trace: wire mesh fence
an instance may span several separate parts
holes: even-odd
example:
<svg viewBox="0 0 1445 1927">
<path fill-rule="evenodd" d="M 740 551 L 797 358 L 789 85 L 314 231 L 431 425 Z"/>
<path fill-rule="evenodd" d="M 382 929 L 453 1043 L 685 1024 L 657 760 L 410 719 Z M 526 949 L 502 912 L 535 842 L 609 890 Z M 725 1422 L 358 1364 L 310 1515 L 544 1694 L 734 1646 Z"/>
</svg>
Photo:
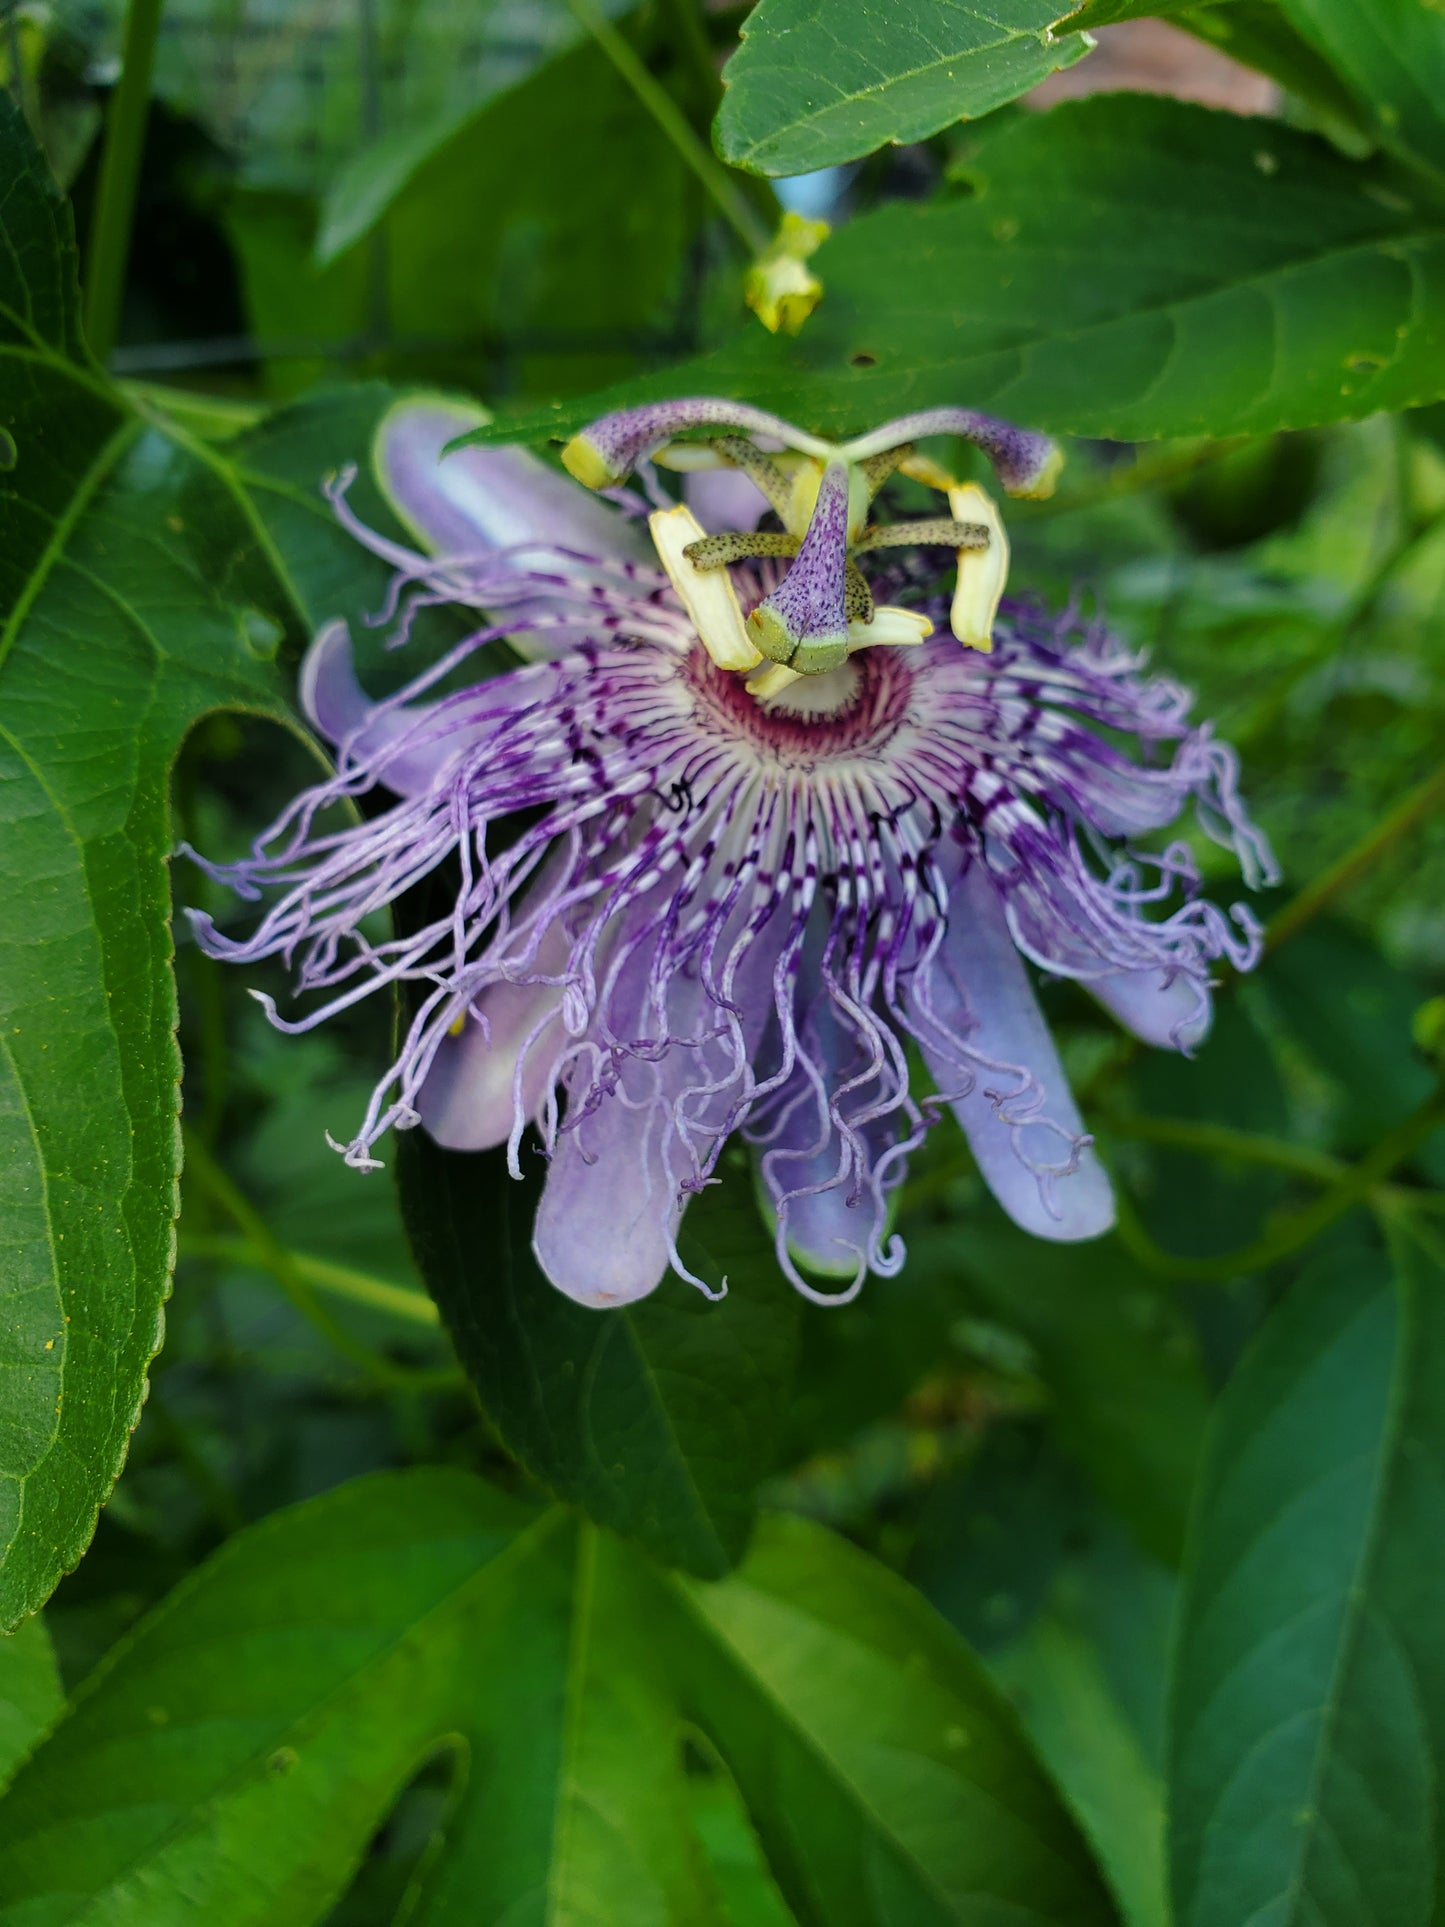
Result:
<svg viewBox="0 0 1445 1927">
<path fill-rule="evenodd" d="M 472 383 L 497 398 L 522 389 L 580 387 L 696 347 L 712 250 L 695 190 L 561 0 L 169 0 L 159 28 L 131 286 L 114 371 L 132 377 L 258 379 L 273 393 L 309 385 L 330 366 Z M 119 72 L 123 0 L 0 0 L 0 75 L 24 107 L 85 226 L 104 105 Z M 581 322 L 559 298 L 558 250 L 570 244 L 590 256 L 611 294 Z M 548 105 L 548 76 L 561 60 L 586 64 L 590 107 L 572 139 Z M 576 220 L 544 236 L 530 204 L 555 195 L 570 171 Z M 628 206 L 627 166 L 650 206 Z M 429 293 L 424 308 L 412 294 L 424 259 Z M 452 256 L 438 301 L 436 257 Z"/>
</svg>

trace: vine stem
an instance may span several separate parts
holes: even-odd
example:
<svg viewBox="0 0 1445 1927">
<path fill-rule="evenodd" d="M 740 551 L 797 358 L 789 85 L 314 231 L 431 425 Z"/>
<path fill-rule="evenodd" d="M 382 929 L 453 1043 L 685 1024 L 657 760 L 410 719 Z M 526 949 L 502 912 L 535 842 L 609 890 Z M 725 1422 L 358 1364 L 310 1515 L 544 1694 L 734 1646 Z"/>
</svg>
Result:
<svg viewBox="0 0 1445 1927">
<path fill-rule="evenodd" d="M 569 10 L 606 56 L 697 178 L 751 255 L 759 255 L 772 238 L 727 173 L 698 136 L 666 89 L 657 81 L 621 33 L 592 0 L 567 0 Z"/>
<path fill-rule="evenodd" d="M 288 1247 L 286 1252 L 293 1269 L 314 1288 L 416 1324 L 436 1329 L 441 1321 L 434 1301 L 414 1288 L 397 1285 L 358 1270 Z M 264 1265 L 263 1257 L 250 1237 L 219 1234 L 183 1232 L 180 1239 L 180 1255 L 234 1264 Z"/>
<path fill-rule="evenodd" d="M 85 293 L 85 328 L 90 349 L 101 365 L 107 364 L 116 344 L 150 97 L 150 85 L 163 0 L 131 0 L 127 9 L 120 76 L 109 103 L 103 156 L 89 249 Z"/>
<path fill-rule="evenodd" d="M 1195 1258 L 1172 1255 L 1155 1245 L 1121 1195 L 1119 1199 L 1118 1231 L 1122 1243 L 1146 1268 L 1180 1282 L 1222 1282 L 1249 1272 L 1262 1271 L 1307 1245 L 1351 1209 L 1370 1200 L 1382 1184 L 1445 1119 L 1445 1090 L 1442 1086 L 1321 1196 L 1251 1243 L 1215 1257 Z"/>
<path fill-rule="evenodd" d="M 292 1253 L 280 1240 L 195 1133 L 185 1132 L 186 1170 L 193 1182 L 239 1228 L 251 1259 L 271 1274 L 301 1316 L 339 1352 L 357 1366 L 380 1388 L 390 1392 L 409 1392 L 460 1382 L 459 1373 L 450 1369 L 442 1373 L 396 1365 L 360 1341 L 318 1301 L 313 1283 Z M 354 1287 L 348 1295 L 358 1297 Z"/>
<path fill-rule="evenodd" d="M 1265 953 L 1270 954 L 1311 921 L 1367 872 L 1377 857 L 1445 801 L 1445 762 L 1435 772 L 1403 799 L 1370 832 L 1296 896 L 1270 921 L 1265 934 Z"/>
<path fill-rule="evenodd" d="M 1205 1155 L 1279 1169 L 1325 1184 L 1336 1184 L 1348 1176 L 1351 1166 L 1334 1156 L 1267 1135 L 1198 1120 L 1145 1114 L 1105 1115 L 1098 1129 L 1115 1137 L 1197 1151 Z"/>
</svg>

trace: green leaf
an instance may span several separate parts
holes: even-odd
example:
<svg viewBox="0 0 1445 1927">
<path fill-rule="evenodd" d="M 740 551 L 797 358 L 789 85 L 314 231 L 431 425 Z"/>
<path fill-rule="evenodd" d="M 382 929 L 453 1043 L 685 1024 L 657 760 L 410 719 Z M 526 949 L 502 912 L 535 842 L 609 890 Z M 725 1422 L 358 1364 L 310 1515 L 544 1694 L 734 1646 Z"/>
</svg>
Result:
<svg viewBox="0 0 1445 1927">
<path fill-rule="evenodd" d="M 0 1921 L 38 1927 L 86 1916 L 115 1927 L 172 1927 L 195 1920 L 297 1927 L 322 1919 L 417 1764 L 443 1748 L 461 1756 L 451 1814 L 411 1896 L 411 1921 L 723 1922 L 722 1889 L 694 1828 L 697 1731 L 726 1763 L 783 1894 L 799 1919 L 855 1927 L 894 1921 L 1089 1927 L 1112 1918 L 1079 1838 L 967 1649 L 899 1581 L 816 1527 L 769 1520 L 741 1572 L 719 1585 L 674 1581 L 562 1510 L 533 1513 L 463 1474 L 430 1471 L 374 1476 L 238 1534 L 113 1653 L 18 1778 L 0 1813 Z"/>
<path fill-rule="evenodd" d="M 1089 50 L 1081 37 L 1054 38 L 1060 0 L 1011 0 L 1004 6 L 964 4 L 959 0 L 914 0 L 909 6 L 883 9 L 860 0 L 760 0 L 746 19 L 740 44 L 723 73 L 725 92 L 716 120 L 715 141 L 724 160 L 769 176 L 788 176 L 860 157 L 883 145 L 922 140 L 955 120 L 976 118 L 1007 102 Z"/>
<path fill-rule="evenodd" d="M 516 111 L 505 99 L 510 87 L 467 92 L 450 112 L 415 115 L 371 143 L 349 153 L 323 183 L 323 198 L 315 246 L 316 263 L 326 267 L 370 231 L 428 163 L 441 156 L 493 111 L 504 117 L 491 122 L 491 147 L 500 163 L 509 134 L 504 120 Z M 533 105 L 550 97 L 565 98 L 573 111 L 587 112 L 590 92 L 578 83 L 582 68 L 553 61 L 538 70 L 530 94 Z M 535 12 L 548 55 L 555 57 L 580 37 L 576 21 L 568 7 L 545 3 Z M 465 164 L 466 143 L 442 163 L 454 177 Z M 600 0 L 600 11 L 613 17 L 625 11 L 629 0 Z M 509 86 L 518 86 L 528 75 L 514 73 Z M 560 197 L 552 197 L 553 219 L 560 213 Z M 540 159 L 547 147 L 545 136 L 536 142 Z M 485 197 L 480 197 L 471 214 L 485 210 Z"/>
<path fill-rule="evenodd" d="M 1368 151 L 1370 145 L 1356 101 L 1346 83 L 1319 51 L 1290 24 L 1275 0 L 1226 0 L 1180 14 L 1177 24 L 1230 57 L 1265 74 L 1312 109 L 1331 137 L 1352 153 Z"/>
<path fill-rule="evenodd" d="M 1113 1238 L 1076 1245 L 1047 1245 L 995 1220 L 957 1232 L 913 1233 L 909 1262 L 955 1278 L 966 1301 L 990 1319 L 1021 1332 L 1036 1353 L 1039 1373 L 1050 1391 L 1055 1430 L 1062 1446 L 1082 1466 L 1094 1488 L 1127 1522 L 1141 1545 L 1160 1559 L 1178 1561 L 1208 1406 L 1207 1389 L 1194 1332 L 1164 1288 L 1137 1267 Z"/>
<path fill-rule="evenodd" d="M 1065 1573 L 1047 1610 L 1035 1618 L 1020 1640 L 990 1661 L 990 1671 L 1015 1704 L 1028 1734 L 1097 1853 L 1129 1927 L 1165 1927 L 1169 1919 L 1164 1844 L 1164 1791 L 1160 1765 L 1121 1697 L 1110 1639 L 1126 1647 L 1131 1665 L 1148 1667 L 1150 1689 L 1162 1703 L 1172 1597 L 1167 1575 L 1126 1548 L 1106 1545 Z M 1112 1623 L 1100 1626 L 1106 1610 Z"/>
<path fill-rule="evenodd" d="M 1390 962 L 1368 937 L 1346 924 L 1325 920 L 1306 930 L 1272 956 L 1251 994 L 1336 1085 L 1338 1118 L 1334 1139 L 1347 1152 L 1362 1152 L 1430 1096 L 1432 1075 L 1413 1047 L 1412 1020 L 1426 993 L 1424 984 Z M 1421 1150 L 1429 1168 L 1435 1168 L 1435 1155 L 1429 1143 Z"/>
<path fill-rule="evenodd" d="M 1356 103 L 1361 123 L 1382 147 L 1445 180 L 1445 121 L 1440 108 L 1445 91 L 1445 19 L 1429 0 L 1280 0 L 1280 12 L 1329 63 Z"/>
<path fill-rule="evenodd" d="M 1009 1424 L 992 1422 L 974 1456 L 935 1484 L 921 1510 L 907 1565 L 907 1577 L 968 1640 L 987 1657 L 1013 1640 L 1036 1615 L 1055 1582 L 1068 1540 L 1076 1533 L 1084 1499 L 1075 1469 L 1066 1462 L 1048 1432 L 1035 1422 Z"/>
<path fill-rule="evenodd" d="M 1218 1000 L 1208 1039 L 1196 1056 L 1187 1059 L 1174 1052 L 1150 1052 L 1132 1074 L 1139 1108 L 1144 1116 L 1196 1122 L 1283 1138 L 1289 1127 L 1287 1102 L 1267 1038 L 1238 998 Z M 1185 1149 L 1152 1142 L 1148 1147 L 1146 1165 L 1136 1149 L 1135 1162 L 1144 1166 L 1133 1183 L 1142 1220 L 1153 1237 L 1173 1254 L 1207 1257 L 1235 1249 L 1262 1231 L 1266 1213 L 1277 1203 L 1284 1186 L 1282 1174 L 1267 1167 L 1232 1164 Z"/>
<path fill-rule="evenodd" d="M 725 1182 L 710 1186 L 689 1205 L 681 1239 L 684 1259 L 713 1286 L 727 1278 L 727 1298 L 710 1303 L 694 1285 L 671 1275 L 651 1298 L 603 1313 L 580 1306 L 553 1287 L 536 1266 L 529 1239 L 541 1178 L 540 1159 L 524 1183 L 509 1179 L 503 1154 L 448 1153 L 417 1132 L 400 1140 L 398 1166 L 404 1215 L 417 1259 L 484 1407 L 508 1446 L 549 1488 L 668 1561 L 709 1577 L 721 1574 L 741 1555 L 752 1520 L 756 1485 L 769 1470 L 793 1375 L 801 1301 L 780 1272 L 745 1175 L 724 1162 Z"/>
<path fill-rule="evenodd" d="M 825 434 L 850 434 L 899 412 L 949 403 L 983 406 L 1055 432 L 1120 439 L 1203 433 L 1223 435 L 1354 418 L 1438 396 L 1445 384 L 1445 216 L 1412 201 L 1376 167 L 1349 162 L 1310 134 L 1160 98 L 1108 97 L 1068 103 L 1043 116 L 1022 116 L 985 140 L 970 171 L 968 196 L 889 206 L 846 225 L 812 259 L 828 294 L 797 340 L 769 337 L 755 327 L 710 354 L 587 399 L 500 422 L 478 440 L 569 434 L 604 409 L 664 394 L 711 393 L 750 400 Z"/>
<path fill-rule="evenodd" d="M 1423 1927 L 1437 1915 L 1436 1797 L 1445 1756 L 1445 1658 L 1438 1632 L 1445 1614 L 1445 1579 L 1435 1552 L 1445 1536 L 1445 1270 L 1402 1232 L 1395 1270 L 1373 1254 L 1346 1252 L 1318 1261 L 1276 1311 L 1221 1402 L 1207 1454 L 1183 1590 L 1172 1696 L 1171 1825 L 1172 1877 L 1179 1927 L 1234 1927 L 1246 1920 L 1347 1927 L 1371 1918 L 1398 1927 Z"/>
<path fill-rule="evenodd" d="M 408 150 L 407 166 L 387 174 L 380 159 L 357 162 L 370 176 L 338 184 L 313 254 L 314 204 L 294 195 L 247 193 L 231 197 L 226 220 L 238 253 L 251 328 L 260 340 L 314 342 L 316 361 L 299 360 L 282 371 L 292 386 L 323 374 L 325 350 L 374 327 L 381 292 L 390 339 L 405 344 L 406 365 L 436 382 L 554 394 L 576 392 L 676 352 L 677 313 L 688 286 L 687 248 L 700 220 L 700 195 L 685 166 L 596 46 L 589 42 L 562 55 L 541 72 Z M 374 256 L 351 245 L 373 230 L 380 244 Z"/>
<path fill-rule="evenodd" d="M 772 1517 L 761 1523 L 754 1551 L 733 1579 L 719 1585 L 675 1582 L 693 1617 L 694 1636 L 682 1646 L 684 1704 L 714 1738 L 745 1795 L 781 1886 L 803 1916 L 846 1927 L 866 1921 L 1020 1923 L 1058 1919 L 1077 1927 L 1114 1917 L 1071 1829 L 1041 1803 L 1042 1782 L 985 1688 L 982 1670 L 920 1597 L 859 1552 L 802 1520 Z"/>
<path fill-rule="evenodd" d="M 1084 30 L 1142 17 L 1183 13 L 1193 0 L 920 0 L 906 7 L 880 8 L 864 0 L 760 0 L 746 18 L 739 45 L 722 73 L 725 92 L 715 121 L 715 143 L 725 161 L 767 176 L 788 176 L 859 158 L 882 146 L 921 141 L 957 121 L 977 119 L 1025 93 L 1054 72 L 1074 64 L 1092 49 Z"/>
<path fill-rule="evenodd" d="M 1072 32 L 1081 32 L 1147 17 L 1166 18 L 1182 13 L 1192 14 L 1198 11 L 1212 11 L 1220 5 L 1234 6 L 1239 0 L 1083 0 L 1058 23 Z"/>
<path fill-rule="evenodd" d="M 82 354 L 77 331 L 74 251 L 65 214 L 11 101 L 0 98 L 0 174 L 9 182 L 0 270 L 0 419 L 17 457 L 0 481 L 0 791 L 0 951 L 0 1243 L 5 1247 L 2 1359 L 8 1392 L 0 1436 L 0 1625 L 36 1608 L 85 1546 L 140 1411 L 146 1368 L 159 1343 L 176 1205 L 178 1071 L 169 973 L 166 771 L 192 719 L 223 703 L 262 705 L 272 698 L 272 673 L 250 653 L 236 622 L 195 568 L 166 517 L 177 514 L 165 444 L 123 413 Z"/>
<path fill-rule="evenodd" d="M 36 1609 L 85 1548 L 139 1416 L 172 1265 L 179 1151 L 179 1076 L 169 922 L 169 769 L 196 719 L 221 707 L 288 717 L 278 669 L 258 640 L 284 625 L 298 643 L 319 614 L 348 613 L 377 578 L 320 499 L 319 477 L 368 446 L 379 390 L 300 412 L 221 449 L 206 448 L 174 425 L 130 411 L 84 357 L 76 322 L 75 256 L 65 213 L 9 97 L 0 98 L 0 177 L 8 181 L 0 257 L 0 428 L 14 441 L 15 463 L 0 474 L 0 1032 L 0 1244 L 5 1252 L 0 1352 L 8 1392 L 0 1428 L 0 1626 Z"/>
<path fill-rule="evenodd" d="M 0 1640 L 0 1786 L 7 1782 L 22 1760 L 61 1711 L 63 1695 L 51 1643 L 42 1618 L 36 1616 L 24 1622 L 14 1633 Z"/>
</svg>

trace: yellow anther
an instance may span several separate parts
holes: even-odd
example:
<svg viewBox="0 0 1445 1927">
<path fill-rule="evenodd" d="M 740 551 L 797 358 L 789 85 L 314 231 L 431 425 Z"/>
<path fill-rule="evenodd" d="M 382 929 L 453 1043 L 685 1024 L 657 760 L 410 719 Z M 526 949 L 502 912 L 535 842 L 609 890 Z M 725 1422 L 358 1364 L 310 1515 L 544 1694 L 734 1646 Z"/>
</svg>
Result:
<svg viewBox="0 0 1445 1927">
<path fill-rule="evenodd" d="M 1010 553 L 1007 536 L 997 508 L 991 497 L 974 482 L 948 488 L 949 505 L 956 520 L 985 525 L 989 532 L 989 543 L 986 549 L 959 549 L 957 585 L 951 609 L 951 626 L 954 634 L 965 646 L 991 652 L 993 625 L 1007 579 Z"/>
<path fill-rule="evenodd" d="M 860 466 L 850 466 L 849 473 L 848 518 L 847 528 L 849 544 L 853 542 L 868 520 L 873 496 L 867 478 Z"/>
<path fill-rule="evenodd" d="M 562 449 L 561 458 L 564 468 L 579 482 L 590 489 L 600 489 L 615 484 L 619 478 L 611 469 L 602 454 L 587 438 L 585 431 L 573 437 Z"/>
<path fill-rule="evenodd" d="M 933 633 L 934 624 L 918 611 L 886 604 L 877 608 L 873 619 L 870 623 L 851 622 L 848 631 L 848 649 L 850 653 L 860 649 L 879 645 L 912 646 L 922 643 Z"/>
<path fill-rule="evenodd" d="M 784 215 L 777 235 L 749 269 L 744 286 L 744 299 L 769 331 L 797 334 L 823 295 L 823 283 L 804 264 L 830 232 L 827 222 L 809 220 L 790 211 Z"/>
<path fill-rule="evenodd" d="M 797 464 L 792 475 L 790 496 L 782 519 L 788 532 L 800 538 L 805 536 L 813 515 L 824 471 L 824 463 L 810 458 L 806 458 Z"/>
<path fill-rule="evenodd" d="M 726 568 L 699 571 L 682 552 L 689 544 L 704 538 L 705 532 L 689 508 L 682 505 L 652 513 L 649 526 L 660 561 L 711 659 L 722 669 L 737 671 L 752 669 L 763 660 L 761 652 L 749 640 L 733 584 Z"/>
</svg>

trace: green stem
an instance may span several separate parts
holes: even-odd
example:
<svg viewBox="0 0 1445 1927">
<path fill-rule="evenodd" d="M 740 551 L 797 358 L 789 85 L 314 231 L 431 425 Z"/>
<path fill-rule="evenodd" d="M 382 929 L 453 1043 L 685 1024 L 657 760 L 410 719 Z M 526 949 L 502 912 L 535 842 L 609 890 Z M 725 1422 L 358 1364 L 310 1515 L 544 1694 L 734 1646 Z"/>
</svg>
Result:
<svg viewBox="0 0 1445 1927">
<path fill-rule="evenodd" d="M 262 402 L 199 393 L 164 384 L 130 380 L 119 384 L 125 396 L 152 420 L 159 418 L 164 426 L 173 422 L 185 427 L 207 441 L 223 441 L 256 425 L 268 411 Z"/>
<path fill-rule="evenodd" d="M 1106 1137 L 1159 1144 L 1197 1152 L 1203 1156 L 1254 1164 L 1281 1170 L 1327 1185 L 1343 1181 L 1352 1167 L 1329 1154 L 1261 1134 L 1197 1120 L 1136 1114 L 1105 1116 L 1097 1128 Z M 904 1209 L 915 1209 L 976 1168 L 969 1157 L 930 1170 L 905 1188 Z"/>
<path fill-rule="evenodd" d="M 1361 840 L 1303 890 L 1270 921 L 1265 934 L 1265 952 L 1270 954 L 1315 918 L 1371 868 L 1379 856 L 1445 802 L 1445 763 L 1409 794 Z"/>
<path fill-rule="evenodd" d="M 186 1169 L 192 1181 L 234 1222 L 245 1238 L 251 1258 L 274 1278 L 301 1316 L 341 1354 L 359 1367 L 378 1387 L 390 1392 L 402 1390 L 411 1392 L 445 1382 L 456 1382 L 456 1373 L 440 1374 L 398 1366 L 376 1354 L 319 1304 L 312 1282 L 289 1249 L 279 1241 L 259 1213 L 193 1132 L 185 1133 Z"/>
<path fill-rule="evenodd" d="M 1371 1152 L 1320 1198 L 1276 1224 L 1270 1232 L 1235 1251 L 1209 1258 L 1189 1258 L 1165 1252 L 1154 1243 L 1121 1196 L 1118 1227 L 1121 1242 L 1147 1268 L 1179 1282 L 1223 1282 L 1238 1276 L 1266 1269 L 1310 1243 L 1339 1218 L 1374 1196 L 1386 1178 L 1445 1120 L 1445 1091 L 1443 1087 L 1378 1143 Z"/>
<path fill-rule="evenodd" d="M 721 83 L 711 44 L 703 25 L 698 0 L 667 0 L 666 11 L 672 23 L 672 39 L 691 76 L 699 110 L 706 120 L 711 120 L 721 94 Z"/>
<path fill-rule="evenodd" d="M 1099 1127 L 1108 1134 L 1130 1140 L 1155 1143 L 1198 1152 L 1207 1156 L 1269 1166 L 1327 1184 L 1339 1183 L 1349 1174 L 1350 1166 L 1331 1155 L 1261 1134 L 1196 1120 L 1133 1114 L 1126 1116 L 1109 1116 Z"/>
<path fill-rule="evenodd" d="M 1340 621 L 1340 633 L 1347 638 L 1366 625 L 1375 614 L 1384 592 L 1397 572 L 1417 554 L 1420 549 L 1438 533 L 1445 520 L 1445 509 L 1422 520 L 1410 517 L 1407 502 L 1401 513 L 1407 518 L 1400 534 L 1377 563 Z"/>
<path fill-rule="evenodd" d="M 94 212 L 85 290 L 85 326 L 90 349 L 102 366 L 108 362 L 116 344 L 149 104 L 151 75 L 163 0 L 131 0 L 127 12 L 120 77 L 109 102 L 103 160 Z"/>
<path fill-rule="evenodd" d="M 762 253 L 772 238 L 722 166 L 703 143 L 667 91 L 650 72 L 623 36 L 590 0 L 566 0 L 572 14 L 594 40 L 695 175 L 752 256 Z"/>
<path fill-rule="evenodd" d="M 295 1272 L 315 1288 L 413 1323 L 436 1329 L 440 1317 L 433 1301 L 423 1293 L 288 1247 L 287 1255 Z M 181 1256 L 212 1259 L 223 1263 L 265 1265 L 260 1253 L 250 1238 L 200 1233 L 188 1234 L 183 1231 L 180 1240 Z"/>
</svg>

